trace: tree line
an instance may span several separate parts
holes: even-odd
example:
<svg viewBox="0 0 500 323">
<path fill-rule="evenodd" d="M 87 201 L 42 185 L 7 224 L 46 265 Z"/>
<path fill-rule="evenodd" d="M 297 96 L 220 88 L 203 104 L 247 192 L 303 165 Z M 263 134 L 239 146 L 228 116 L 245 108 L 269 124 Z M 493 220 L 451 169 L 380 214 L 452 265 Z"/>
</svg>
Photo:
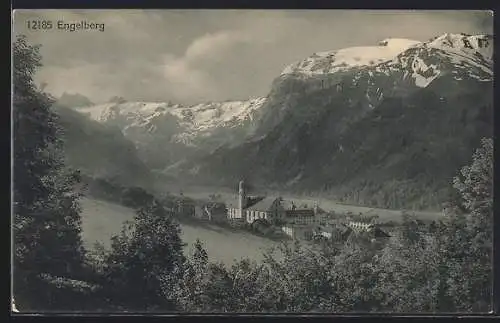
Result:
<svg viewBox="0 0 500 323">
<path fill-rule="evenodd" d="M 283 244 L 280 249 L 281 257 L 270 251 L 261 263 L 243 259 L 230 266 L 210 261 L 202 243 L 197 240 L 188 254 L 184 254 L 179 225 L 170 209 L 153 197 L 145 197 L 133 205 L 137 210 L 134 221 L 125 225 L 119 235 L 112 237 L 111 249 L 85 250 L 82 245 L 79 194 L 73 189 L 81 179 L 79 172 L 67 168 L 62 157 L 64 133 L 51 109 L 52 100 L 34 85 L 33 76 L 40 64 L 39 46 L 30 45 L 24 37 L 18 37 L 14 44 L 13 84 L 14 159 L 13 218 L 14 254 L 14 297 L 19 311 L 77 311 L 254 312 L 462 312 L 488 311 L 491 307 L 493 206 L 492 201 L 493 169 L 493 139 L 484 139 L 474 154 L 472 164 L 462 168 L 452 184 L 457 193 L 446 216 L 429 230 L 406 218 L 400 230 L 385 243 L 375 244 L 366 237 L 357 236 L 342 244 L 324 244 L 320 250 L 311 251 L 299 243 Z"/>
</svg>

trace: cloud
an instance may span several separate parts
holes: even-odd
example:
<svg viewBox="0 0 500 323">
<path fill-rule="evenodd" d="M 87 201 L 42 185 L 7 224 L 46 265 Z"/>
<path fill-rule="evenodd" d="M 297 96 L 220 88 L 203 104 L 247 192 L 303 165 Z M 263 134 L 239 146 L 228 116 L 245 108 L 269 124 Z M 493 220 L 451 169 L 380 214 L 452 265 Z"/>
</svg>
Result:
<svg viewBox="0 0 500 323">
<path fill-rule="evenodd" d="M 210 78 L 203 70 L 198 70 L 189 65 L 189 61 L 183 58 L 174 58 L 170 56 L 165 56 L 165 64 L 163 68 L 165 79 L 170 87 L 170 91 L 174 93 L 177 99 L 181 100 L 185 100 L 196 97 L 201 99 L 212 96 L 217 90 L 211 85 Z"/>
<path fill-rule="evenodd" d="M 102 95 L 102 89 L 106 89 L 106 93 L 114 93 L 121 92 L 121 89 L 114 86 L 115 83 L 112 76 L 105 77 L 107 74 L 102 71 L 107 67 L 94 64 L 88 64 L 82 63 L 70 68 L 55 66 L 48 66 L 40 70 L 36 76 L 36 79 L 40 84 L 46 81 L 47 85 L 45 90 L 54 95 L 59 96 L 64 92 L 78 92 L 85 95 L 90 95 L 98 101 L 106 101 L 111 96 L 107 95 Z"/>
<path fill-rule="evenodd" d="M 390 37 L 403 37 L 422 41 L 446 32 L 492 33 L 493 17 L 486 11 L 372 11 L 350 10 L 104 10 L 32 10 L 28 11 L 16 11 L 14 17 L 14 33 L 25 33 L 32 42 L 41 44 L 44 67 L 37 73 L 36 80 L 48 82 L 47 89 L 57 95 L 65 91 L 82 93 L 98 103 L 117 94 L 131 100 L 177 101 L 183 103 L 247 98 L 266 95 L 272 81 L 286 65 L 317 52 L 351 46 L 376 44 L 379 40 Z M 73 21 L 85 20 L 105 24 L 105 32 L 79 32 L 71 33 L 53 30 L 44 32 L 26 30 L 27 19 L 39 19 Z"/>
<path fill-rule="evenodd" d="M 209 33 L 197 38 L 191 43 L 182 56 L 176 57 L 172 55 L 165 55 L 163 68 L 165 79 L 169 81 L 170 88 L 180 100 L 194 100 L 198 101 L 211 100 L 215 98 L 221 98 L 226 94 L 223 89 L 216 86 L 219 76 L 219 71 L 211 71 L 210 67 L 222 65 L 222 69 L 230 67 L 223 64 L 228 62 L 238 46 L 257 46 L 258 44 L 249 34 L 241 31 L 218 31 L 220 32 Z"/>
<path fill-rule="evenodd" d="M 186 51 L 185 56 L 188 60 L 208 59 L 212 59 L 223 53 L 239 42 L 245 42 L 246 40 L 243 33 L 239 32 L 223 31 L 205 35 L 199 38 L 195 39 Z"/>
</svg>

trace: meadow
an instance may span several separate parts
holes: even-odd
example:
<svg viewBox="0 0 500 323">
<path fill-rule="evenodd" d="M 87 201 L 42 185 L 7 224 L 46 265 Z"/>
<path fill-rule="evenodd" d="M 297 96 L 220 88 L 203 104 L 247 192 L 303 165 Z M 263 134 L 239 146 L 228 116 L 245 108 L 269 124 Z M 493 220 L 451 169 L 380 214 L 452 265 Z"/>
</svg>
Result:
<svg viewBox="0 0 500 323">
<path fill-rule="evenodd" d="M 203 242 L 208 254 L 210 260 L 216 262 L 222 262 L 227 265 L 231 265 L 233 261 L 248 257 L 253 260 L 259 261 L 263 259 L 262 253 L 268 248 L 277 245 L 277 242 L 242 231 L 236 231 L 209 224 L 200 225 L 185 223 L 181 223 L 181 239 L 186 243 L 185 250 L 189 251 L 194 242 L 198 239 Z M 110 248 L 110 239 L 112 235 L 119 234 L 123 223 L 128 220 L 132 220 L 134 216 L 134 210 L 114 203 L 84 197 L 81 201 L 82 211 L 81 215 L 82 219 L 82 239 L 86 248 L 92 248 L 95 242 L 101 242 L 106 248 Z"/>
</svg>

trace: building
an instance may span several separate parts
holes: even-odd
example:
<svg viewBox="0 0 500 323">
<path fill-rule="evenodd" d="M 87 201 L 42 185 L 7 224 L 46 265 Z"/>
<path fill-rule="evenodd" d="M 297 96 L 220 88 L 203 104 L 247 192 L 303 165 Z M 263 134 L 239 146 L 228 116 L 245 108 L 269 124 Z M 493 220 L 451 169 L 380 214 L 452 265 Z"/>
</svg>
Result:
<svg viewBox="0 0 500 323">
<path fill-rule="evenodd" d="M 271 223 L 278 219 L 283 218 L 284 211 L 280 204 L 280 198 L 266 197 L 261 199 L 254 203 L 250 203 L 245 209 L 246 223 L 252 223 L 258 219 L 262 219 L 266 220 Z"/>
<path fill-rule="evenodd" d="M 358 235 L 362 235 L 366 236 L 370 238 L 372 242 L 378 241 L 382 241 L 385 239 L 390 237 L 390 234 L 375 224 L 366 223 L 360 222 L 348 221 L 350 222 L 343 223 L 329 224 L 316 226 L 314 229 L 314 239 L 326 239 L 335 241 L 340 242 L 345 242 L 349 237 Z"/>
<path fill-rule="evenodd" d="M 227 218 L 230 220 L 237 220 L 244 221 L 248 223 L 252 223 L 258 219 L 264 219 L 271 223 L 278 219 L 284 218 L 284 210 L 281 204 L 281 199 L 274 197 L 250 196 L 246 194 L 244 182 L 240 180 L 238 195 L 236 198 L 226 201 L 226 206 Z"/>
<path fill-rule="evenodd" d="M 317 204 L 312 207 L 305 203 L 299 204 L 292 200 L 283 200 L 282 205 L 285 210 L 285 215 L 284 220 L 289 223 L 300 224 L 312 224 L 316 222 Z"/>
<path fill-rule="evenodd" d="M 206 217 L 205 211 L 204 211 L 203 207 L 199 205 L 195 205 L 194 216 L 197 218 L 202 219 Z"/>
<path fill-rule="evenodd" d="M 297 224 L 316 224 L 320 222 L 325 222 L 327 219 L 327 212 L 319 207 L 317 201 L 295 200 L 282 200 L 282 205 L 285 210 L 285 221 L 290 223 Z"/>
<path fill-rule="evenodd" d="M 181 194 L 181 196 L 177 199 L 176 208 L 177 215 L 184 217 L 188 216 L 192 217 L 195 216 L 195 203 L 192 199 L 185 197 Z"/>
<path fill-rule="evenodd" d="M 278 220 L 284 223 L 303 225 L 311 225 L 317 222 L 319 214 L 326 214 L 326 212 L 318 207 L 317 203 L 309 201 L 300 203 L 292 200 L 286 200 L 280 197 L 249 196 L 246 191 L 244 182 L 240 180 L 239 187 L 238 196 L 225 202 L 227 210 L 227 218 L 230 220 L 239 220 L 243 222 L 252 223 L 258 219 L 264 219 L 271 223 L 276 223 Z"/>
<path fill-rule="evenodd" d="M 293 225 L 287 224 L 283 226 L 282 225 L 281 229 L 286 235 L 295 240 L 312 240 L 314 235 L 314 231 L 313 226 L 309 225 Z"/>
<path fill-rule="evenodd" d="M 365 233 L 372 237 L 372 239 L 390 238 L 389 237 L 391 236 L 387 232 L 381 229 L 380 225 L 369 223 L 350 221 L 345 224 L 346 226 L 352 230 L 352 232 L 356 234 Z"/>
<path fill-rule="evenodd" d="M 221 222 L 226 220 L 226 208 L 224 204 L 222 203 L 215 202 L 211 202 L 206 204 L 202 207 L 203 215 L 203 217 L 208 219 L 208 220 L 217 222 Z"/>
<path fill-rule="evenodd" d="M 348 227 L 341 224 L 337 225 L 326 224 L 328 225 L 319 226 L 314 229 L 314 237 L 318 238 L 322 238 L 337 241 L 345 241 L 351 233 L 352 229 Z"/>
</svg>

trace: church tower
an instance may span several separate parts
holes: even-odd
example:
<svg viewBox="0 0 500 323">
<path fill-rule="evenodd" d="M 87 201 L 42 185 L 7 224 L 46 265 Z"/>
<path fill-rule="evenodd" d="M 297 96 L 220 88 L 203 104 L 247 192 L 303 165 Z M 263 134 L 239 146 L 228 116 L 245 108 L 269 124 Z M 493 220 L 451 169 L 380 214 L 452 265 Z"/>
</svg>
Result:
<svg viewBox="0 0 500 323">
<path fill-rule="evenodd" d="M 239 183 L 239 202 L 238 204 L 240 216 L 243 218 L 243 209 L 245 208 L 246 204 L 246 195 L 245 191 L 244 182 L 242 179 Z"/>
<path fill-rule="evenodd" d="M 314 214 L 314 216 L 317 216 L 318 214 L 318 207 L 319 209 L 318 201 L 315 201 L 314 204 L 313 208 Z"/>
</svg>

